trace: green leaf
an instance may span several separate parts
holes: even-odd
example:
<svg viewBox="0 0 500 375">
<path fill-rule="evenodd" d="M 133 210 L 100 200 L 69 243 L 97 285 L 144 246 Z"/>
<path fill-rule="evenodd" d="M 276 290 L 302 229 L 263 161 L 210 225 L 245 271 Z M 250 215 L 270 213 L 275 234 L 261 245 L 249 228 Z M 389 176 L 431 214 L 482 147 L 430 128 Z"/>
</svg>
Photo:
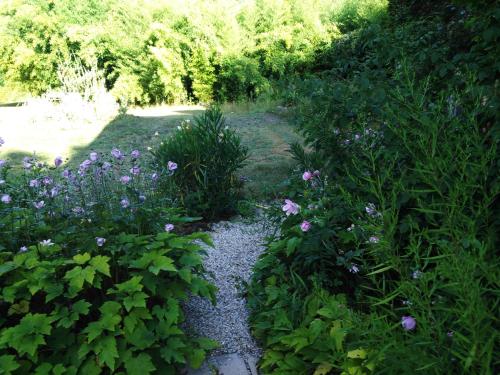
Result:
<svg viewBox="0 0 500 375">
<path fill-rule="evenodd" d="M 137 292 L 130 296 L 126 297 L 123 301 L 123 304 L 126 310 L 129 311 L 134 307 L 146 307 L 146 300 L 149 296 L 145 293 L 141 292 Z"/>
<path fill-rule="evenodd" d="M 133 332 L 129 333 L 126 337 L 127 341 L 139 349 L 143 350 L 149 348 L 156 340 L 154 333 L 147 328 L 141 320 L 137 325 Z"/>
<path fill-rule="evenodd" d="M 144 353 L 140 353 L 137 357 L 130 357 L 125 360 L 125 369 L 127 370 L 127 374 L 132 375 L 138 375 L 149 374 L 155 371 L 156 369 L 152 362 L 151 358 L 148 354 Z"/>
<path fill-rule="evenodd" d="M 109 257 L 100 255 L 93 257 L 90 261 L 90 265 L 91 265 L 99 272 L 109 277 L 111 277 L 110 271 L 110 267 L 108 263 L 110 259 Z"/>
<path fill-rule="evenodd" d="M 182 363 L 182 364 L 186 363 L 183 353 L 181 349 L 185 348 L 186 345 L 180 338 L 174 337 L 168 339 L 166 344 L 160 351 L 161 357 L 169 364 L 173 362 Z"/>
<path fill-rule="evenodd" d="M 105 336 L 98 339 L 94 347 L 94 351 L 97 355 L 100 361 L 104 363 L 113 371 L 115 367 L 115 359 L 119 357 L 116 344 L 116 339 L 111 336 Z"/>
<path fill-rule="evenodd" d="M 80 254 L 75 255 L 73 258 L 76 264 L 82 265 L 88 262 L 91 258 L 90 254 L 87 251 L 86 253 Z"/>
<path fill-rule="evenodd" d="M 191 367 L 194 369 L 201 367 L 206 355 L 204 350 L 200 349 L 195 349 L 188 352 L 188 359 Z"/>
<path fill-rule="evenodd" d="M 9 375 L 13 373 L 16 369 L 20 367 L 16 360 L 16 357 L 12 355 L 3 355 L 1 356 L 0 357 L 0 374 L 4 375 Z"/>
<path fill-rule="evenodd" d="M 287 242 L 287 246 L 286 255 L 289 256 L 294 252 L 301 243 L 302 241 L 302 239 L 298 237 L 291 237 Z"/>
<path fill-rule="evenodd" d="M 91 305 L 91 304 L 84 300 L 80 300 L 76 302 L 75 302 L 72 307 L 72 311 L 79 315 L 87 315 L 89 312 L 89 308 Z"/>
</svg>

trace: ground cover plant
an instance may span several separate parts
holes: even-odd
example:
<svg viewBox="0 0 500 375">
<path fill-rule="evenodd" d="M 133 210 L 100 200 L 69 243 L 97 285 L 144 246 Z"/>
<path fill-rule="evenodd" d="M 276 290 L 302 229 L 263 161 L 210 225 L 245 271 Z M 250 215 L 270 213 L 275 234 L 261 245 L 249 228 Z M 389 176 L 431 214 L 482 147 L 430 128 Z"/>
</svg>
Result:
<svg viewBox="0 0 500 375">
<path fill-rule="evenodd" d="M 181 235 L 177 228 L 192 220 L 184 216 L 173 200 L 158 193 L 156 185 L 161 172 L 148 171 L 138 150 L 127 153 L 115 148 L 107 155 L 93 151 L 76 169 L 67 168 L 62 158 L 56 158 L 51 166 L 27 156 L 23 161 L 23 173 L 10 174 L 9 162 L 1 159 L 0 176 L 1 201 L 0 206 L 0 282 L 1 286 L 0 307 L 0 369 L 6 374 L 41 373 L 97 374 L 102 373 L 176 373 L 185 366 L 200 367 L 207 351 L 216 347 L 216 343 L 207 339 L 188 336 L 181 326 L 184 319 L 180 304 L 190 294 L 203 296 L 214 301 L 214 287 L 204 279 L 200 245 L 193 243 L 198 239 L 210 244 L 210 237 L 201 233 Z M 1 139 L 1 145 L 9 141 Z"/>
<path fill-rule="evenodd" d="M 286 93 L 285 99 L 296 106 L 297 122 L 313 152 L 307 152 L 296 145 L 292 150 L 299 164 L 284 201 L 275 214 L 281 223 L 281 233 L 270 241 L 268 249 L 256 265 L 254 279 L 249 288 L 249 305 L 252 311 L 251 323 L 265 350 L 261 365 L 265 373 L 281 374 L 374 373 L 458 373 L 493 374 L 499 366 L 498 327 L 498 198 L 500 187 L 498 179 L 498 65 L 493 61 L 499 56 L 497 47 L 483 49 L 487 40 L 492 41 L 498 24 L 498 7 L 489 2 L 487 12 L 475 3 L 464 3 L 390 1 L 391 16 L 398 22 L 369 25 L 348 35 L 316 60 L 321 73 L 294 84 L 294 91 Z"/>
</svg>

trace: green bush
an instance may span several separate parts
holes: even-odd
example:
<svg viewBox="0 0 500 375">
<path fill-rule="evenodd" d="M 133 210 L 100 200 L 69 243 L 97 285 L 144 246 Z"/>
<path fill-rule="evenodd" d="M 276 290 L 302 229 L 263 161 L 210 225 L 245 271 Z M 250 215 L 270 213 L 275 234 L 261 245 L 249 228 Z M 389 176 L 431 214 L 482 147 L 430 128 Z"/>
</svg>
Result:
<svg viewBox="0 0 500 375">
<path fill-rule="evenodd" d="M 450 13 L 433 13 L 426 19 L 413 19 L 403 24 L 372 25 L 352 33 L 318 55 L 317 68 L 325 71 L 302 81 L 293 81 L 294 92 L 287 97 L 296 107 L 297 124 L 305 136 L 310 153 L 294 145 L 292 150 L 306 181 L 301 181 L 297 170 L 286 196 L 300 207 L 282 221 L 283 213 L 279 214 L 280 236 L 271 240 L 266 251 L 258 261 L 249 290 L 252 328 L 261 340 L 264 350 L 262 365 L 265 373 L 365 373 L 412 374 L 418 371 L 431 374 L 454 373 L 491 374 L 500 364 L 499 357 L 497 307 L 499 303 L 498 286 L 499 205 L 500 181 L 497 174 L 499 155 L 497 66 L 498 48 L 485 49 L 488 40 L 494 41 L 498 7 L 485 14 L 476 7 L 464 9 L 449 7 Z M 329 350 L 335 333 L 325 339 L 326 328 L 312 329 L 311 319 L 325 321 L 316 307 L 308 309 L 308 301 L 319 293 L 344 301 L 350 314 L 337 314 L 338 326 L 346 327 L 339 347 Z M 351 371 L 345 361 L 355 350 L 362 368 Z M 324 347 L 314 347 L 316 337 L 323 337 Z M 319 169 L 321 178 L 311 172 Z"/>
<path fill-rule="evenodd" d="M 64 243 L 60 245 L 41 242 L 20 253 L 3 251 L 0 278 L 1 289 L 0 308 L 2 315 L 0 326 L 0 359 L 3 374 L 44 373 L 92 374 L 125 372 L 131 374 L 160 372 L 174 374 L 187 364 L 198 368 L 204 359 L 206 350 L 216 347 L 215 342 L 205 339 L 189 338 L 179 326 L 184 320 L 180 302 L 191 292 L 214 300 L 214 288 L 201 277 L 202 265 L 199 246 L 192 243 L 196 238 L 211 243 L 206 235 L 178 236 L 172 233 L 162 233 L 155 236 L 121 235 L 108 239 L 103 246 L 67 248 Z"/>
<path fill-rule="evenodd" d="M 165 171 L 164 176 L 160 181 L 161 187 L 167 194 L 177 196 L 183 206 L 187 209 L 189 214 L 201 215 L 207 219 L 211 219 L 234 212 L 239 196 L 242 183 L 236 173 L 242 166 L 247 157 L 247 148 L 241 145 L 240 139 L 236 132 L 228 127 L 220 109 L 215 106 L 206 110 L 204 114 L 195 118 L 194 123 L 186 122 L 157 149 L 153 153 L 157 166 Z M 168 175 L 169 171 L 175 170 L 171 166 L 171 160 L 179 164 L 172 177 Z"/>
<path fill-rule="evenodd" d="M 76 170 L 65 168 L 62 158 L 57 158 L 51 167 L 31 157 L 24 158 L 22 171 L 11 172 L 10 161 L 0 160 L 0 373 L 5 374 L 50 373 L 58 374 L 145 373 L 162 373 L 175 374 L 187 366 L 200 367 L 207 351 L 217 346 L 212 340 L 187 336 L 184 330 L 181 303 L 191 295 L 199 295 L 214 301 L 215 287 L 204 279 L 201 247 L 193 241 L 201 240 L 210 245 L 210 238 L 204 234 L 180 235 L 182 223 L 193 220 L 182 216 L 183 211 L 175 206 L 175 201 L 158 192 L 157 181 L 160 172 L 148 171 L 139 151 L 135 149 L 128 154 L 114 148 L 109 156 L 94 151 Z"/>
</svg>

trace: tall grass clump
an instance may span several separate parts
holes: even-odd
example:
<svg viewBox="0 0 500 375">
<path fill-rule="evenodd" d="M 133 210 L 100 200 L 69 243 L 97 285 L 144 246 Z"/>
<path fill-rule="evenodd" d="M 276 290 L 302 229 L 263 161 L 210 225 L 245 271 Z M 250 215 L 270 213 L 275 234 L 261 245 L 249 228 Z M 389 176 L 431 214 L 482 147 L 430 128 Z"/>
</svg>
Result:
<svg viewBox="0 0 500 375">
<path fill-rule="evenodd" d="M 240 194 L 242 183 L 236 172 L 243 166 L 248 154 L 247 148 L 243 146 L 237 133 L 227 125 L 222 113 L 218 107 L 211 107 L 202 115 L 195 118 L 193 123 L 186 121 L 153 152 L 156 164 L 158 168 L 166 171 L 175 172 L 174 176 L 159 180 L 161 187 L 167 192 L 174 191 L 183 206 L 193 215 L 201 215 L 207 219 L 211 219 L 233 213 Z M 173 159 L 179 166 L 172 164 Z"/>
</svg>

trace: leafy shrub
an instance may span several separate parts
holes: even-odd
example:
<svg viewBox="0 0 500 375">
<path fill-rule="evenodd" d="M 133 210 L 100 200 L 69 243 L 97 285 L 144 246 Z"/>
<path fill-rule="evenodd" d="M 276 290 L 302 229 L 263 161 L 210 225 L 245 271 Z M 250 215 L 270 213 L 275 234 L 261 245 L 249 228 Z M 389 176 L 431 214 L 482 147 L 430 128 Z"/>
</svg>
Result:
<svg viewBox="0 0 500 375">
<path fill-rule="evenodd" d="M 189 338 L 180 328 L 183 318 L 180 302 L 189 292 L 213 299 L 215 289 L 200 277 L 202 270 L 199 246 L 192 243 L 194 239 L 202 239 L 210 243 L 206 236 L 196 235 L 181 237 L 171 233 L 162 233 L 155 236 L 121 235 L 111 238 L 101 247 L 68 248 L 44 242 L 31 246 L 19 253 L 5 251 L 1 253 L 2 261 L 0 279 L 2 294 L 0 306 L 2 312 L 0 343 L 0 359 L 4 373 L 95 373 L 125 371 L 130 374 L 150 373 L 157 371 L 174 374 L 179 367 L 188 363 L 194 367 L 200 366 L 208 349 L 214 348 L 214 341 Z"/>
<path fill-rule="evenodd" d="M 164 178 L 160 179 L 161 188 L 170 194 L 177 194 L 182 205 L 192 214 L 201 215 L 208 219 L 212 219 L 233 212 L 238 199 L 241 182 L 236 173 L 242 166 L 247 156 L 247 149 L 242 145 L 239 137 L 236 132 L 228 127 L 220 109 L 215 106 L 206 110 L 204 114 L 195 118 L 194 123 L 186 122 L 155 151 L 153 152 L 157 166 L 165 171 Z M 173 159 L 179 164 L 173 176 L 169 176 L 169 168 L 172 172 L 171 163 Z"/>
<path fill-rule="evenodd" d="M 180 216 L 183 211 L 175 207 L 175 202 L 157 191 L 158 172 L 147 171 L 139 151 L 135 150 L 128 155 L 114 148 L 109 157 L 95 151 L 75 170 L 63 167 L 63 158 L 56 158 L 52 167 L 29 157 L 23 159 L 23 171 L 11 172 L 9 161 L 0 160 L 0 370 L 6 374 L 45 373 L 91 374 L 110 373 L 176 373 L 188 365 L 198 368 L 204 359 L 206 351 L 217 346 L 211 339 L 187 337 L 182 325 L 184 318 L 180 303 L 191 294 L 203 296 L 214 302 L 215 287 L 204 279 L 200 245 L 195 240 L 211 244 L 209 237 L 204 234 L 179 235 L 174 226 L 193 219 Z M 5 142 L 0 137 L 0 146 Z"/>
<path fill-rule="evenodd" d="M 433 14 L 431 19 L 416 19 L 404 24 L 374 25 L 353 33 L 332 47 L 330 54 L 320 54 L 317 63 L 327 71 L 295 84 L 296 91 L 289 97 L 297 106 L 297 121 L 312 152 L 308 153 L 297 146 L 292 148 L 307 184 L 306 190 L 298 174 L 293 178 L 287 195 L 300 209 L 288 202 L 283 208 L 290 215 L 281 223 L 281 235 L 273 239 L 257 264 L 254 278 L 249 288 L 252 326 L 265 348 L 263 366 L 266 373 L 352 373 L 344 361 L 347 353 L 362 349 L 362 367 L 357 373 L 475 373 L 493 373 L 499 364 L 497 308 L 498 260 L 495 252 L 499 242 L 498 201 L 500 182 L 497 175 L 499 150 L 496 68 L 493 59 L 498 57 L 497 49 L 479 52 L 486 39 L 494 41 L 491 30 L 496 21 L 476 9 L 470 14 L 456 9 L 450 14 Z M 342 347 L 330 352 L 327 345 L 307 350 L 324 331 L 311 329 L 311 319 L 324 319 L 316 308 L 304 308 L 319 291 L 345 302 L 352 314 L 338 316 L 341 326 L 349 327 L 342 338 Z M 321 184 L 313 172 L 315 168 L 321 171 Z M 470 26 L 479 32 L 470 40 Z M 464 65 L 452 65 L 449 61 L 463 61 Z"/>
</svg>

